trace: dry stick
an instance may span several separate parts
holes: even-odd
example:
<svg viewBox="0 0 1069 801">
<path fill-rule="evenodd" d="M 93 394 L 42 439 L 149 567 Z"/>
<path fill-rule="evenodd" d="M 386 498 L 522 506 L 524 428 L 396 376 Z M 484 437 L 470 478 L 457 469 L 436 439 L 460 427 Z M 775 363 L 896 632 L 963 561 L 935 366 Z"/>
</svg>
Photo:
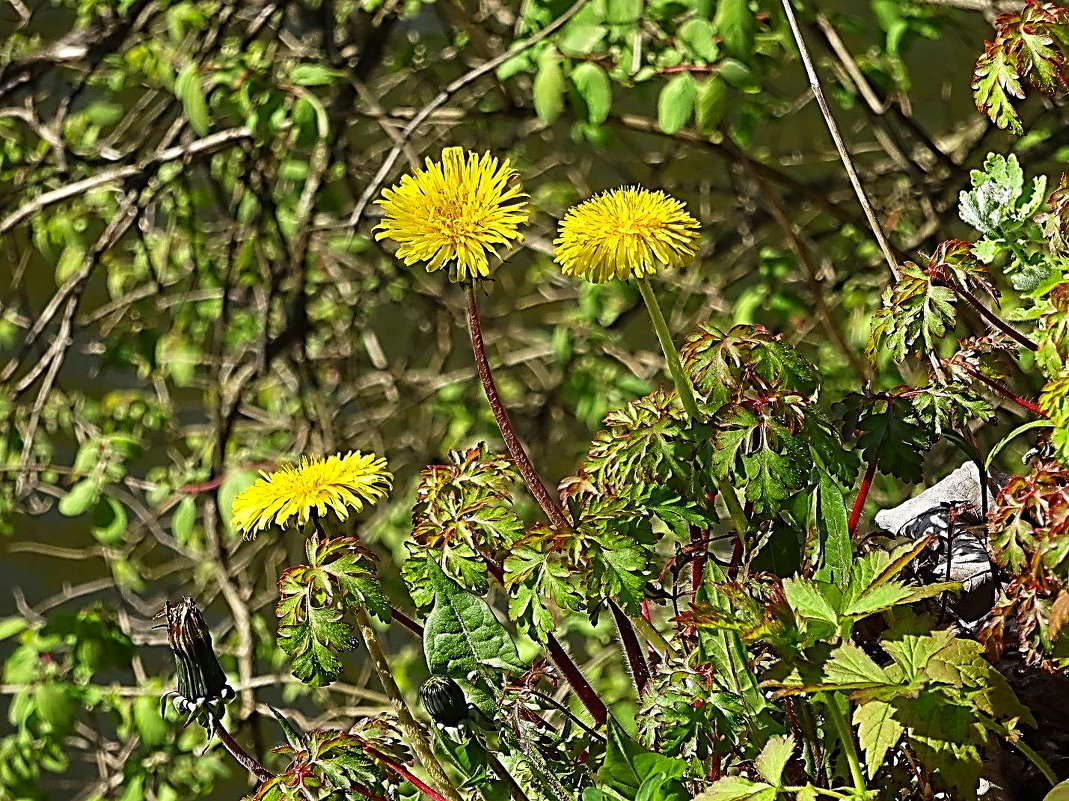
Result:
<svg viewBox="0 0 1069 801">
<path fill-rule="evenodd" d="M 224 726 L 221 720 L 216 720 L 214 732 L 222 744 L 238 763 L 259 781 L 263 782 L 275 777 L 257 760 L 240 746 Z"/>
<path fill-rule="evenodd" d="M 562 27 L 586 4 L 587 0 L 579 0 L 548 26 L 511 49 L 469 71 L 448 85 L 415 115 L 402 131 L 380 167 L 357 202 L 348 221 L 350 236 L 354 233 L 372 197 L 376 194 L 397 161 L 407 142 L 419 127 L 439 108 L 449 101 L 454 94 L 489 73 L 508 60 L 550 36 Z"/>
<path fill-rule="evenodd" d="M 895 280 L 898 280 L 900 269 L 889 242 L 877 217 L 874 208 L 868 199 L 823 92 L 807 48 L 805 44 L 790 0 L 781 1 L 814 96 L 865 216 Z"/>
<path fill-rule="evenodd" d="M 461 796 L 451 782 L 434 753 L 431 745 L 419 723 L 414 719 L 402 694 L 394 679 L 388 662 L 382 649 L 375 631 L 363 607 L 357 607 L 353 614 L 386 695 L 390 698 L 400 726 L 420 761 L 436 783 L 441 788 L 440 792 L 431 790 L 436 801 L 462 801 Z M 427 785 L 416 784 L 425 792 L 431 788 L 424 789 Z"/>
<path fill-rule="evenodd" d="M 878 458 L 873 458 L 869 463 L 860 485 L 848 522 L 848 531 L 851 537 L 854 535 L 862 513 L 865 503 L 873 482 L 877 468 L 878 462 Z"/>
</svg>

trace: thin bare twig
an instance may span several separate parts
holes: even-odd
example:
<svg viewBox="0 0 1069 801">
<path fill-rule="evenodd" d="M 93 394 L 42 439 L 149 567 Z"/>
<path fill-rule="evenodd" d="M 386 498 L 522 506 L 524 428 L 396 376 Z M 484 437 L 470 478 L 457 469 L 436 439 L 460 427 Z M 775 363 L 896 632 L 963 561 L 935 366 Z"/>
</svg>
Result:
<svg viewBox="0 0 1069 801">
<path fill-rule="evenodd" d="M 406 143 L 419 127 L 438 109 L 450 100 L 453 95 L 492 71 L 511 58 L 550 36 L 561 28 L 586 4 L 587 0 L 578 0 L 551 24 L 511 49 L 469 71 L 448 85 L 433 99 L 405 126 L 377 172 L 367 186 L 356 204 L 348 222 L 351 235 L 362 218 L 367 206 L 395 165 Z"/>
<path fill-rule="evenodd" d="M 790 0 L 781 0 L 811 88 L 820 110 L 865 216 L 895 280 L 899 277 L 900 269 L 890 244 L 872 205 L 867 196 L 823 92 L 822 88 L 800 30 L 799 25 Z"/>
</svg>

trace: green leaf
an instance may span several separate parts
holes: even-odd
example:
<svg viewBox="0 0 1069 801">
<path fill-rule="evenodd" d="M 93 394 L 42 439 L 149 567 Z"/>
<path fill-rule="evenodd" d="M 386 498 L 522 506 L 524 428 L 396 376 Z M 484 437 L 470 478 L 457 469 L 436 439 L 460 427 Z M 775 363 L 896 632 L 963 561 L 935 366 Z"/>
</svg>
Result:
<svg viewBox="0 0 1069 801">
<path fill-rule="evenodd" d="M 668 134 L 676 133 L 683 128 L 692 116 L 697 92 L 696 84 L 692 76 L 687 73 L 679 73 L 671 78 L 662 89 L 658 98 L 658 124 L 663 131 Z"/>
<path fill-rule="evenodd" d="M 818 497 L 817 516 L 820 551 L 819 565 L 814 575 L 815 580 L 833 582 L 840 586 L 845 586 L 849 580 L 852 557 L 852 542 L 849 530 L 845 500 L 842 492 L 838 485 L 826 471 L 821 470 Z"/>
<path fill-rule="evenodd" d="M 885 671 L 857 646 L 850 642 L 846 642 L 834 649 L 828 662 L 823 666 L 825 679 L 830 684 L 860 688 L 865 687 L 883 686 L 893 683 Z"/>
<path fill-rule="evenodd" d="M 192 534 L 196 516 L 196 505 L 195 498 L 191 495 L 185 495 L 179 502 L 172 517 L 171 525 L 172 533 L 176 540 L 183 545 L 189 544 Z"/>
<path fill-rule="evenodd" d="M 731 86 L 748 94 L 755 94 L 761 92 L 761 83 L 751 68 L 734 58 L 726 58 L 719 61 L 719 75 Z"/>
<path fill-rule="evenodd" d="M 110 497 L 103 497 L 94 508 L 92 516 L 93 524 L 91 530 L 97 541 L 105 545 L 113 545 L 122 542 L 128 521 L 126 511 L 122 504 Z"/>
<path fill-rule="evenodd" d="M 1023 99 L 1025 94 L 1014 65 L 1003 48 L 988 41 L 985 51 L 979 58 L 974 69 L 972 86 L 976 108 L 986 114 L 999 128 L 1008 129 L 1016 135 L 1021 135 L 1024 131 L 1019 114 L 1014 107 L 1011 98 Z"/>
<path fill-rule="evenodd" d="M 754 44 L 757 27 L 755 15 L 750 9 L 748 0 L 718 0 L 712 26 L 720 37 L 725 50 L 731 55 L 741 59 L 748 60 L 754 57 Z"/>
<path fill-rule="evenodd" d="M 806 577 L 796 576 L 783 580 L 783 586 L 784 592 L 789 605 L 797 616 L 810 619 L 826 622 L 837 628 L 839 623 L 837 611 L 821 588 L 831 586 L 826 584 L 819 585 Z"/>
<path fill-rule="evenodd" d="M 195 132 L 200 136 L 204 136 L 210 131 L 210 118 L 206 98 L 201 85 L 198 67 L 194 62 L 184 67 L 176 78 L 175 87 L 175 94 L 182 103 L 188 121 Z"/>
<path fill-rule="evenodd" d="M 872 779 L 883 765 L 887 751 L 897 745 L 904 731 L 904 727 L 894 718 L 894 709 L 890 704 L 880 700 L 870 700 L 858 706 L 854 711 L 853 722 L 858 728 L 858 736 L 860 744 L 865 753 L 868 778 Z"/>
<path fill-rule="evenodd" d="M 656 792 L 650 793 L 655 801 L 688 801 L 690 795 L 680 780 L 685 774 L 687 767 L 684 761 L 649 751 L 634 740 L 611 715 L 608 720 L 606 733 L 608 742 L 604 761 L 597 775 L 599 783 L 611 789 L 626 799 L 636 799 L 645 782 L 659 773 L 668 781 L 660 780 Z"/>
<path fill-rule="evenodd" d="M 677 38 L 685 44 L 694 56 L 707 62 L 715 61 L 719 54 L 719 49 L 714 40 L 716 33 L 715 26 L 708 21 L 699 17 L 695 17 L 684 23 L 677 32 Z"/>
<path fill-rule="evenodd" d="M 1048 794 L 1044 797 L 1043 801 L 1069 801 L 1069 780 L 1066 780 L 1053 787 Z"/>
<path fill-rule="evenodd" d="M 331 69 L 319 64 L 309 63 L 295 64 L 290 72 L 290 79 L 294 85 L 307 87 L 328 85 L 339 81 L 342 77 L 339 71 Z"/>
<path fill-rule="evenodd" d="M 80 515 L 87 511 L 96 499 L 100 490 L 100 483 L 98 479 L 92 478 L 87 478 L 75 484 L 59 502 L 57 506 L 59 512 L 65 516 L 72 517 Z"/>
<path fill-rule="evenodd" d="M 604 19 L 606 23 L 613 25 L 632 25 L 639 21 L 643 6 L 643 0 L 604 0 Z"/>
<path fill-rule="evenodd" d="M 551 124 L 558 118 L 563 110 L 565 86 L 564 79 L 560 64 L 560 57 L 556 49 L 546 49 L 539 58 L 537 70 L 533 84 L 533 102 L 536 113 L 543 122 Z"/>
<path fill-rule="evenodd" d="M 753 765 L 764 780 L 775 786 L 783 786 L 782 774 L 795 748 L 795 743 L 793 735 L 770 737 L 761 752 L 755 760 Z"/>
<path fill-rule="evenodd" d="M 218 510 L 231 534 L 238 530 L 232 525 L 233 515 L 233 502 L 237 495 L 242 491 L 255 483 L 258 477 L 257 472 L 250 470 L 240 470 L 226 477 L 219 489 L 217 495 Z"/>
<path fill-rule="evenodd" d="M 390 608 L 379 586 L 373 563 L 374 556 L 354 538 L 339 538 L 324 540 L 313 537 L 305 544 L 309 564 L 289 567 L 279 577 L 279 601 L 276 611 L 279 621 L 279 646 L 293 657 L 292 670 L 298 678 L 314 686 L 323 686 L 337 678 L 342 665 L 335 653 L 355 648 L 358 643 L 350 626 L 342 621 L 343 610 L 360 607 L 383 620 L 389 620 Z"/>
<path fill-rule="evenodd" d="M 712 75 L 704 81 L 698 91 L 695 107 L 695 121 L 699 132 L 706 136 L 710 136 L 717 128 L 723 119 L 728 107 L 728 89 L 726 84 L 720 76 Z"/>
<path fill-rule="evenodd" d="M 468 592 L 446 575 L 432 558 L 428 556 L 427 572 L 434 595 L 434 605 L 425 622 L 424 647 L 430 673 L 467 681 L 470 673 L 486 674 L 486 668 L 495 673 L 516 673 L 525 669 L 512 638 L 485 601 Z"/>
<path fill-rule="evenodd" d="M 736 776 L 728 776 L 717 780 L 704 791 L 695 797 L 693 801 L 775 801 L 778 794 L 778 788 L 765 783 L 755 782 Z"/>
<path fill-rule="evenodd" d="M 165 721 L 160 712 L 160 704 L 154 696 L 139 696 L 132 704 L 132 715 L 134 723 L 144 745 L 149 748 L 156 748 L 167 743 L 171 735 L 170 725 Z"/>
<path fill-rule="evenodd" d="M 50 725 L 53 736 L 61 738 L 71 731 L 76 720 L 78 711 L 78 700 L 69 686 L 57 681 L 47 681 L 36 686 L 33 695 L 34 706 L 41 719 Z"/>
<path fill-rule="evenodd" d="M 608 117 L 612 104 L 612 87 L 608 76 L 604 69 L 595 63 L 591 62 L 583 62 L 572 70 L 570 77 L 585 105 L 586 117 L 587 121 L 594 125 L 599 125 L 605 122 Z"/>
</svg>

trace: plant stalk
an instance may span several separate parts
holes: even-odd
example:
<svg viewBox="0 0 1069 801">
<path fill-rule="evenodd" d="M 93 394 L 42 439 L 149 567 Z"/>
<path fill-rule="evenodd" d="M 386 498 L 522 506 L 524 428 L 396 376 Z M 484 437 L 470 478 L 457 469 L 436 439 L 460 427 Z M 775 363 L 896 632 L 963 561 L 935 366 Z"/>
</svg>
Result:
<svg viewBox="0 0 1069 801">
<path fill-rule="evenodd" d="M 260 782 L 267 781 L 275 776 L 262 765 L 262 764 L 245 750 L 232 736 L 220 720 L 216 720 L 214 730 L 220 741 L 226 749 L 237 762 Z"/>
<path fill-rule="evenodd" d="M 361 742 L 361 747 L 368 755 L 381 762 L 403 778 L 408 781 L 425 795 L 433 801 L 447 801 L 446 797 L 428 785 L 397 761 L 380 752 L 369 744 Z"/>
<path fill-rule="evenodd" d="M 683 368 L 678 352 L 674 344 L 660 305 L 648 280 L 640 278 L 636 282 L 649 313 L 652 323 L 681 402 L 689 417 L 695 422 L 701 421 L 703 417 L 697 405 L 693 387 Z M 748 523 L 737 494 L 732 486 L 724 480 L 718 483 L 718 490 L 724 501 L 730 516 L 740 538 L 748 531 Z"/>
<path fill-rule="evenodd" d="M 467 321 L 478 374 L 490 407 L 507 449 L 529 490 L 555 528 L 566 531 L 570 526 L 559 504 L 553 497 L 535 468 L 516 432 L 507 410 L 500 397 L 488 360 L 482 330 L 475 284 L 471 281 L 466 285 L 467 305 Z"/>
<path fill-rule="evenodd" d="M 873 458 L 869 463 L 862 479 L 848 522 L 848 531 L 851 538 L 855 534 L 862 512 L 874 479 L 878 464 L 878 458 Z"/>
<path fill-rule="evenodd" d="M 1038 345 L 1029 338 L 1012 327 L 984 305 L 970 291 L 949 281 L 948 286 L 957 294 L 968 302 L 980 316 L 992 326 L 1006 335 L 1027 349 L 1034 352 L 1038 350 Z"/>
<path fill-rule="evenodd" d="M 640 700 L 643 698 L 650 679 L 650 673 L 642 651 L 642 647 L 632 622 L 614 600 L 609 599 L 608 604 L 619 633 L 624 653 Z"/>
<path fill-rule="evenodd" d="M 443 767 L 434 754 L 432 747 L 422 728 L 414 718 L 393 676 L 377 635 L 363 607 L 356 607 L 353 612 L 357 624 L 383 688 L 394 708 L 400 726 L 420 761 L 433 780 L 441 789 L 440 793 L 435 791 L 436 801 L 444 797 L 444 801 L 462 801 L 460 794 L 451 782 Z"/>
<path fill-rule="evenodd" d="M 1002 384 L 984 375 L 970 365 L 965 365 L 965 370 L 969 375 L 983 383 L 998 394 L 1013 402 L 1024 409 L 1044 418 L 1049 416 L 1035 404 L 1016 395 Z"/>
<path fill-rule="evenodd" d="M 842 744 L 856 792 L 857 797 L 862 799 L 867 797 L 867 788 L 859 757 L 850 725 L 830 693 L 824 693 L 825 706 Z"/>
</svg>

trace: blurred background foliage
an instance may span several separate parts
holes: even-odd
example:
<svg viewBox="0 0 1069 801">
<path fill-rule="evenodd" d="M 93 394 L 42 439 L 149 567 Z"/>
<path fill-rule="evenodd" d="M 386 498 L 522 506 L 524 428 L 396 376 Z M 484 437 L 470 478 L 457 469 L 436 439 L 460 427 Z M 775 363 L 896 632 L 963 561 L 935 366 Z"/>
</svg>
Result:
<svg viewBox="0 0 1069 801">
<path fill-rule="evenodd" d="M 889 278 L 809 92 L 779 4 L 770 0 L 363 0 L 123 0 L 3 1 L 0 5 L 0 576 L 1 731 L 0 798 L 173 798 L 238 794 L 245 780 L 213 753 L 197 756 L 205 735 L 161 719 L 155 695 L 170 682 L 164 638 L 151 621 L 165 598 L 192 594 L 204 606 L 241 700 L 233 710 L 260 751 L 273 742 L 261 729 L 267 701 L 287 707 L 306 726 L 341 724 L 385 703 L 361 655 L 348 656 L 344 680 L 315 691 L 295 681 L 273 639 L 277 573 L 298 558 L 298 543 L 271 535 L 243 543 L 227 522 L 233 496 L 281 459 L 361 448 L 385 455 L 398 479 L 391 500 L 360 521 L 361 534 L 383 557 L 402 557 L 420 468 L 483 440 L 501 448 L 465 340 L 463 295 L 442 276 L 402 267 L 372 235 L 379 189 L 451 144 L 512 158 L 536 211 L 528 237 L 498 272 L 483 302 L 484 324 L 502 393 L 537 465 L 551 484 L 572 472 L 607 412 L 667 382 L 637 289 L 624 284 L 592 285 L 564 279 L 550 259 L 557 221 L 569 205 L 602 189 L 637 183 L 681 197 L 703 225 L 700 257 L 660 282 L 662 304 L 679 339 L 700 324 L 759 323 L 784 337 L 822 368 L 828 397 L 918 379 L 889 361 L 874 372 L 863 356 L 870 322 Z M 869 193 L 899 255 L 922 253 L 965 230 L 957 218 L 957 195 L 989 151 L 1018 152 L 1033 172 L 1058 172 L 1069 157 L 1069 130 L 1061 104 L 1038 96 L 1022 105 L 1024 136 L 1013 139 L 976 111 L 969 91 L 973 66 L 1002 3 L 986 0 L 824 0 L 797 4 L 817 65 Z M 580 661 L 609 702 L 633 703 L 607 624 L 568 618 Z M 413 689 L 425 674 L 418 652 L 399 639 L 397 671 Z M 914 489 L 880 477 L 869 510 L 906 497 Z M 927 460 L 927 473 L 940 477 L 954 457 L 936 448 Z M 959 333 L 983 333 L 981 322 L 963 311 Z M 1040 387 L 1017 375 L 1018 393 L 1034 397 Z"/>
</svg>

